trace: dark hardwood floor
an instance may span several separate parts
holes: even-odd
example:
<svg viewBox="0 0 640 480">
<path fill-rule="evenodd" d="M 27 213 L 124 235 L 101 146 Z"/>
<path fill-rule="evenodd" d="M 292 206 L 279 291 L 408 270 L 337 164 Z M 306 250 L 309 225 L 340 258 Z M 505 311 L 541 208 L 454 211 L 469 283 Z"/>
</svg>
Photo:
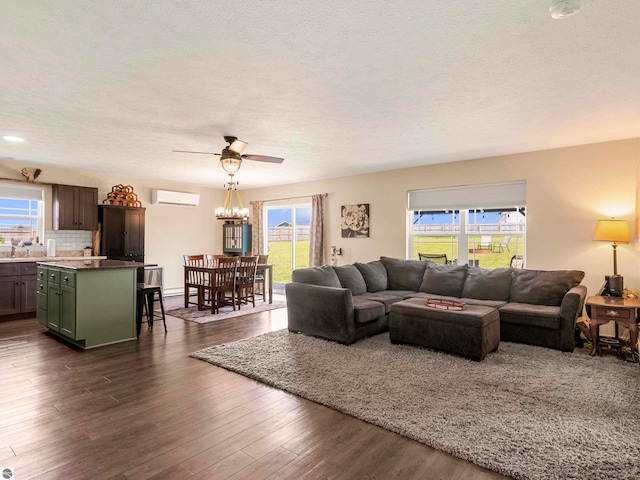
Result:
<svg viewBox="0 0 640 480">
<path fill-rule="evenodd" d="M 50 336 L 35 319 L 0 322 L 0 467 L 14 467 L 16 480 L 39 479 L 296 479 L 496 479 L 504 477 L 391 432 L 187 356 L 192 352 L 211 345 L 238 340 L 286 327 L 286 308 L 202 325 L 173 318 L 167 319 L 168 335 L 158 323 L 151 332 L 144 326 L 139 340 L 83 351 L 69 346 Z M 181 297 L 167 298 L 167 308 L 180 307 Z"/>
</svg>

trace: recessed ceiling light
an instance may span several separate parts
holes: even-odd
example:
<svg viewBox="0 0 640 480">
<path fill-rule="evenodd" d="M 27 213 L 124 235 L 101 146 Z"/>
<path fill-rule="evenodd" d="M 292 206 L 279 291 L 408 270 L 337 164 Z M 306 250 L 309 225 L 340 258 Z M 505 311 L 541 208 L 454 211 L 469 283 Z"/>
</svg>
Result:
<svg viewBox="0 0 640 480">
<path fill-rule="evenodd" d="M 16 136 L 6 135 L 2 138 L 6 141 L 19 143 L 24 142 L 24 138 Z"/>
<path fill-rule="evenodd" d="M 549 9 L 551 13 L 552 18 L 556 19 L 560 19 L 568 17 L 573 15 L 577 13 L 580 9 L 580 0 L 553 0 Z"/>
</svg>

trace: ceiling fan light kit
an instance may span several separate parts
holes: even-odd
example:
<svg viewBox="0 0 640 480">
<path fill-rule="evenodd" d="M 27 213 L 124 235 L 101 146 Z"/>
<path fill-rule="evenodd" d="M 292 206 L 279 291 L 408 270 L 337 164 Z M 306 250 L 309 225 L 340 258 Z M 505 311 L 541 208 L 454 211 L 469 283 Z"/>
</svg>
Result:
<svg viewBox="0 0 640 480">
<path fill-rule="evenodd" d="M 220 166 L 230 177 L 227 183 L 227 189 L 225 199 L 223 206 L 215 209 L 215 215 L 217 219 L 225 221 L 227 223 L 247 223 L 249 215 L 249 209 L 244 207 L 234 177 L 241 167 L 243 159 L 279 164 L 283 162 L 283 158 L 260 155 L 248 155 L 242 153 L 248 144 L 234 136 L 223 136 L 228 145 L 222 149 L 222 153 L 192 151 L 174 150 L 174 152 L 203 154 L 220 156 Z M 237 200 L 238 206 L 235 208 L 232 204 L 233 197 Z"/>
<path fill-rule="evenodd" d="M 223 149 L 221 156 L 220 164 L 222 168 L 227 174 L 232 175 L 238 172 L 242 163 L 242 158 L 241 154 L 248 144 L 245 142 L 239 140 L 235 137 L 231 136 L 224 136 L 225 140 L 229 145 Z"/>
<path fill-rule="evenodd" d="M 562 19 L 573 15 L 577 13 L 580 9 L 580 0 L 553 0 L 549 8 L 552 18 L 557 19 Z"/>
<path fill-rule="evenodd" d="M 223 152 L 222 156 L 220 160 L 220 164 L 223 170 L 229 175 L 233 175 L 239 171 L 242 161 L 241 157 L 239 155 L 235 156 L 229 156 L 225 155 L 225 150 L 229 150 L 225 148 Z"/>
</svg>

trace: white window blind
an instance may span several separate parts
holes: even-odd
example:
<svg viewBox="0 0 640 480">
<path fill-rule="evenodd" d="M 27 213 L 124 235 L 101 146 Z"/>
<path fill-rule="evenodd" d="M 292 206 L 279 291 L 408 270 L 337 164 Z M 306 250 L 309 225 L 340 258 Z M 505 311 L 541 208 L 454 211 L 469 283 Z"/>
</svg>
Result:
<svg viewBox="0 0 640 480">
<path fill-rule="evenodd" d="M 514 182 L 460 186 L 408 191 L 408 209 L 412 211 L 421 210 L 445 210 L 476 209 L 481 208 L 486 209 L 513 206 L 526 206 L 526 181 L 514 181 Z"/>
<path fill-rule="evenodd" d="M 43 201 L 44 192 L 42 188 L 34 187 L 17 187 L 0 185 L 0 198 L 7 198 L 25 200 L 32 200 Z"/>
</svg>

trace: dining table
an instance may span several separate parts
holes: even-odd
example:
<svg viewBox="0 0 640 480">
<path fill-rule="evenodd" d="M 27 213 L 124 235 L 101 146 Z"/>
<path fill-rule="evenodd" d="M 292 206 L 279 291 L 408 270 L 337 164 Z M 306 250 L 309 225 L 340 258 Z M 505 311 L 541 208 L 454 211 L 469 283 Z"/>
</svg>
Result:
<svg viewBox="0 0 640 480">
<path fill-rule="evenodd" d="M 216 272 L 218 268 L 214 265 L 195 266 L 185 265 L 184 268 L 184 291 L 185 309 L 188 305 L 189 293 L 189 289 L 188 285 L 193 285 L 192 278 L 199 276 L 205 281 L 211 281 L 203 279 L 210 279 Z M 272 273 L 273 269 L 273 264 L 264 263 L 264 264 L 258 263 L 256 271 L 265 274 L 265 284 L 268 289 L 268 303 L 273 304 L 273 277 Z M 203 310 L 205 306 L 204 301 L 203 289 L 198 292 L 198 303 L 197 301 L 198 310 Z"/>
</svg>

